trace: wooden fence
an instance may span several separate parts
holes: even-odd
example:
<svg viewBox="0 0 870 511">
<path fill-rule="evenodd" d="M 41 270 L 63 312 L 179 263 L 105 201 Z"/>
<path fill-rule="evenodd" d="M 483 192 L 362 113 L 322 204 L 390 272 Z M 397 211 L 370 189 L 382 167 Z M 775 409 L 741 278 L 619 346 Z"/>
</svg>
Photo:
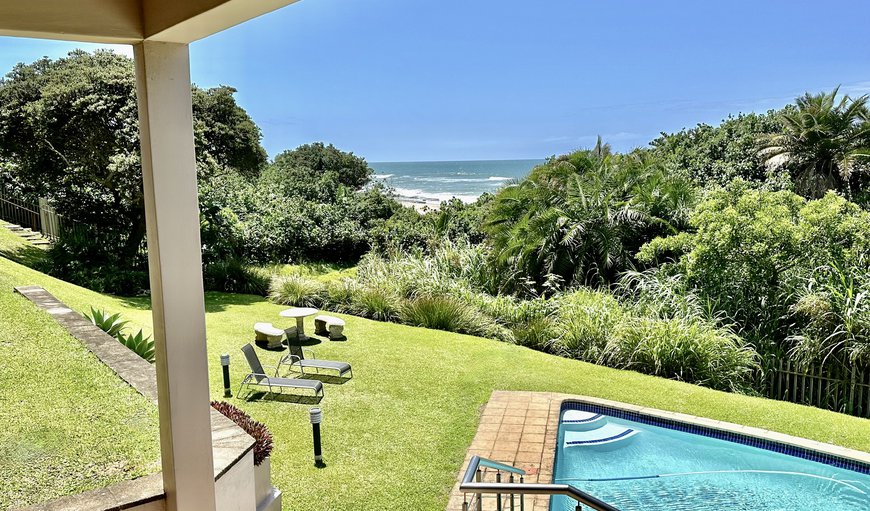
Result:
<svg viewBox="0 0 870 511">
<path fill-rule="evenodd" d="M 38 203 L 26 201 L 9 195 L 0 190 L 0 220 L 39 232 L 49 240 L 54 241 L 59 237 L 62 229 L 76 229 L 80 227 L 77 223 L 66 220 L 44 199 L 40 198 Z"/>
<path fill-rule="evenodd" d="M 804 404 L 870 419 L 870 370 L 853 367 L 849 368 L 833 365 L 822 368 L 817 366 L 802 368 L 793 363 L 780 360 L 775 368 L 768 373 L 769 379 L 768 397 L 775 399 Z"/>
</svg>

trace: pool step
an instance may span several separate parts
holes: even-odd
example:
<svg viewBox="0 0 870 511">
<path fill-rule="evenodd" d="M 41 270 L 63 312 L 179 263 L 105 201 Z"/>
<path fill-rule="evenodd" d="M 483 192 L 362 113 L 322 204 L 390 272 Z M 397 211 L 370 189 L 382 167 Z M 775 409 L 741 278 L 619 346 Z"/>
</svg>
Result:
<svg viewBox="0 0 870 511">
<path fill-rule="evenodd" d="M 600 428 L 607 423 L 606 416 L 597 413 L 578 410 L 568 410 L 563 413 L 561 421 L 563 428 L 567 431 L 588 431 Z"/>
<path fill-rule="evenodd" d="M 639 432 L 634 429 L 615 424 L 609 424 L 609 423 L 593 430 L 583 431 L 564 431 L 564 448 L 584 447 L 605 448 L 607 449 L 620 447 L 624 445 Z"/>
</svg>

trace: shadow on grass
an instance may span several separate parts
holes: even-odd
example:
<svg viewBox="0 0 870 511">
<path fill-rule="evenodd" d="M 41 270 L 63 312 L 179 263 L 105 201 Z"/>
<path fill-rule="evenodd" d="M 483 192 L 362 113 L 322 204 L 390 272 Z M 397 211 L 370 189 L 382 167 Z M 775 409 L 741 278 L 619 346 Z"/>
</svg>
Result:
<svg viewBox="0 0 870 511">
<path fill-rule="evenodd" d="M 263 392 L 252 392 L 243 398 L 239 398 L 248 401 L 271 401 L 296 404 L 319 404 L 323 397 L 323 396 L 302 395 L 294 394 L 273 393 Z"/>
<path fill-rule="evenodd" d="M 291 372 L 286 376 L 301 379 L 308 379 L 321 381 L 323 383 L 327 384 L 342 385 L 351 380 L 351 377 L 341 377 L 333 374 L 317 373 L 305 373 Z"/>
<path fill-rule="evenodd" d="M 46 250 L 28 243 L 12 248 L 0 248 L 0 256 L 4 257 L 22 265 L 41 271 L 46 259 Z"/>
<path fill-rule="evenodd" d="M 244 305 L 250 305 L 265 301 L 264 297 L 253 295 L 229 293 L 209 291 L 205 293 L 205 311 L 208 313 L 225 311 L 229 306 Z M 151 302 L 150 297 L 146 296 L 136 297 L 130 297 L 116 296 L 126 307 L 142 310 L 151 310 Z"/>
</svg>

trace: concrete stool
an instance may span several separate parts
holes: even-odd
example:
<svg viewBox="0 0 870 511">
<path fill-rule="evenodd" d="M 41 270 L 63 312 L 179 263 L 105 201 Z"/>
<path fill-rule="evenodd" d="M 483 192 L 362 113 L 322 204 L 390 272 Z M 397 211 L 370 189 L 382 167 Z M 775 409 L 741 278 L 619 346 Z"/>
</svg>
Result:
<svg viewBox="0 0 870 511">
<path fill-rule="evenodd" d="M 320 315 L 314 318 L 315 326 L 315 334 L 322 335 L 328 335 L 330 340 L 335 340 L 344 339 L 343 330 L 346 323 L 341 319 L 336 317 L 325 315 Z"/>
<path fill-rule="evenodd" d="M 283 342 L 284 331 L 274 327 L 271 323 L 254 323 L 254 329 L 256 341 L 267 341 L 267 348 L 278 348 L 283 347 L 282 340 Z"/>
</svg>

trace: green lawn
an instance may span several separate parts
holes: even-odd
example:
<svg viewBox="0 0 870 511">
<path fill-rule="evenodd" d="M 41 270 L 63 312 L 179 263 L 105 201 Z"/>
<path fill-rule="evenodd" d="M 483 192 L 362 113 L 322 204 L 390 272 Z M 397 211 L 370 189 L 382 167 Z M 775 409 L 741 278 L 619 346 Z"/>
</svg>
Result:
<svg viewBox="0 0 870 511">
<path fill-rule="evenodd" d="M 0 509 L 32 504 L 160 471 L 156 407 L 119 379 L 46 314 L 38 310 L 26 299 L 13 293 L 13 286 L 41 275 L 0 258 L 0 389 L 0 489 Z"/>
<path fill-rule="evenodd" d="M 352 362 L 355 378 L 344 385 L 328 385 L 322 402 L 325 468 L 313 467 L 307 405 L 275 401 L 245 401 L 229 399 L 272 428 L 275 439 L 272 467 L 274 483 L 285 492 L 285 509 L 333 509 L 378 510 L 389 508 L 443 510 L 468 445 L 476 432 L 480 409 L 494 389 L 566 392 L 594 396 L 765 428 L 866 451 L 870 449 L 870 421 L 787 403 L 719 392 L 659 378 L 582 363 L 490 340 L 344 316 L 348 342 L 323 342 L 313 347 L 319 357 Z M 268 321 L 282 326 L 288 323 L 277 315 L 282 308 L 255 296 L 208 293 L 206 298 L 211 385 L 215 399 L 222 396 L 219 356 L 223 351 L 232 355 L 232 381 L 237 385 L 246 372 L 239 347 L 252 338 L 251 327 L 255 321 Z M 4 282 L 41 285 L 79 311 L 92 305 L 122 314 L 148 329 L 150 320 L 146 300 L 107 297 L 61 282 L 0 259 Z M 273 362 L 278 354 L 258 350 L 263 360 Z"/>
</svg>

